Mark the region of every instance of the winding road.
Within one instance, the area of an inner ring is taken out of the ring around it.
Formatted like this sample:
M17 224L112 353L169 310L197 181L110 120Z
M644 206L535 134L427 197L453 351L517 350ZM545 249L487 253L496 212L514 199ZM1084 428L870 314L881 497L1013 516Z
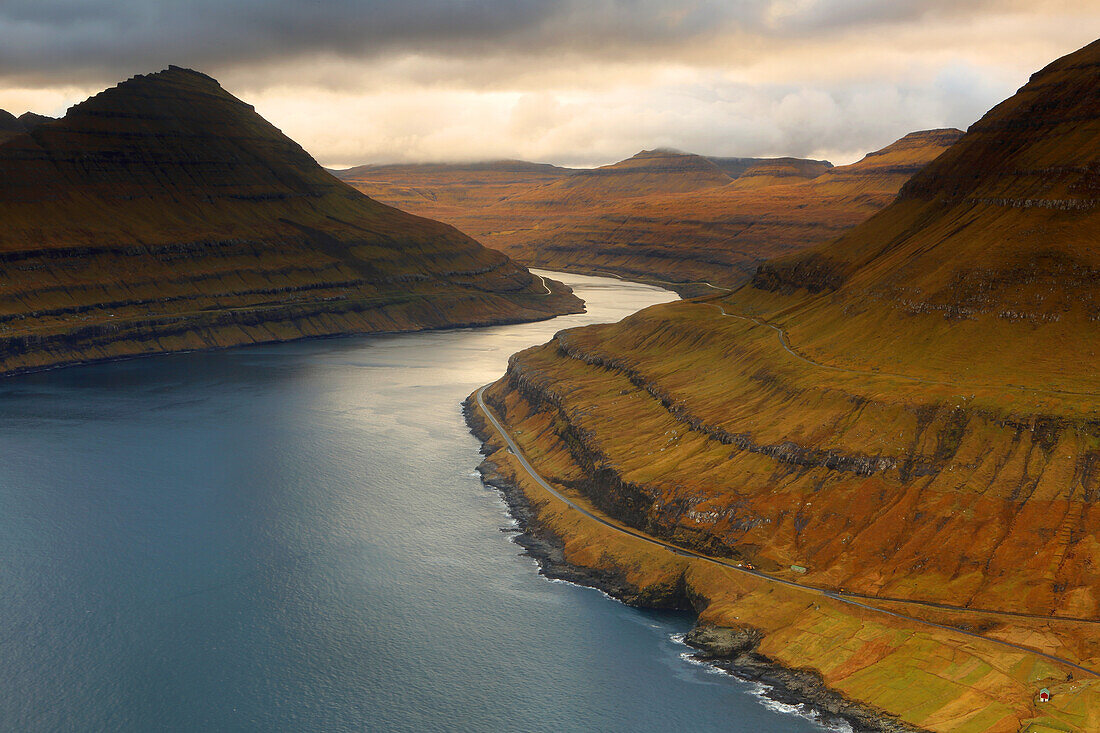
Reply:
M530 463L512 437L484 401L485 385L476 391L476 401L482 412L508 446L509 451L534 481L545 490L572 509L608 528L679 555L706 562L770 582L786 586L891 617L973 638L1003 647L1037 656L1095 677L1100 678L1100 672L1035 649L907 615L875 607L854 599L915 605L934 609L1009 616L1046 621L1054 620L1093 623L1100 623L1100 620L1065 617L1055 617L1009 611L981 610L926 601L895 598L885 598L864 594L822 588L768 575L760 571L739 566L735 563L704 555L611 522L579 505L553 487Z

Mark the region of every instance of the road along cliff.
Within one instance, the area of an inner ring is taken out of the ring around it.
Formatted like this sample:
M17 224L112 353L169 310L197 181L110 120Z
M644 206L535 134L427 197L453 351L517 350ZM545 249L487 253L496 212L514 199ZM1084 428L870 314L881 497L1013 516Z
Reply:
M1097 513L1100 386L1090 360L1100 343L1094 311L1100 285L1094 244L1100 232L1100 41L1050 64L908 182L894 202L838 240L762 264L750 282L726 296L651 307L618 323L560 332L551 343L515 354L504 377L485 391L484 399L539 474L569 499L640 534L743 568L726 568L615 532L554 499L487 435L492 467L531 502L533 526L557 538L564 562L617 576L628 600L686 599L700 614L698 639L717 638L707 628L732 629L760 655L787 668L812 668L829 689L928 730L1018 731L1035 721L1058 730L1100 730L1100 657ZM1055 692L1051 703L1036 702L1040 687Z

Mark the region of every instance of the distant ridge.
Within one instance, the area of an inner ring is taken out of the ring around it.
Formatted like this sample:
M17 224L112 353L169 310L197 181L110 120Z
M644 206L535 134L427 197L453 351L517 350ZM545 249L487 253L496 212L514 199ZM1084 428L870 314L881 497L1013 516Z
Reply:
M0 143L19 134L27 132L41 124L52 121L54 118L27 112L17 117L7 111L0 109Z
M675 193L725 185L734 180L716 164L702 156L665 150L643 150L631 157L613 164L590 169L576 170L568 177L517 196L516 200L552 201L560 205L569 205L599 203L611 200L663 193Z
M730 287L749 279L759 263L771 256L807 248L836 237L889 203L906 180L963 134L958 129L915 132L849 166L834 167L826 161L791 158L714 158L671 150L647 150L614 164L593 169L570 170L529 164L501 164L413 166L364 166L337 174L359 189L395 205L450 222L488 244L532 265L664 281L704 281Z
M331 172L342 180L350 181L371 173L401 172L442 173L482 172L568 174L574 172L578 169L565 168L545 163L536 163L520 160L499 160L464 163L418 163L362 165L346 169L332 170Z

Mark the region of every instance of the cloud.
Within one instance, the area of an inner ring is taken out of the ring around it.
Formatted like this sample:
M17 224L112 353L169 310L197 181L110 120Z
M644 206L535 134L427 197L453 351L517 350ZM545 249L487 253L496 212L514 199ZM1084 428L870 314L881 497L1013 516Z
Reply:
M218 68L318 54L366 60L397 51L453 56L505 51L525 53L550 49L561 51L584 49L601 53L630 46L673 43L712 32L714 28L740 19L721 2L693 2L674 12L658 0L406 0L345 0L272 2L268 0L6 0L0 8L0 74L8 77L42 79L70 73L86 79L162 67L172 60L206 68ZM756 2L743 2L750 20Z
M0 7L0 76L12 79L104 79L181 63L219 72L236 67L320 56L371 59L396 53L454 57L494 55L576 54L604 59L686 51L696 44L732 37L776 40L819 36L886 23L896 24L935 17L961 18L980 17L991 9L1014 7L1015 0L973 0L964 4L949 0L690 0L677 3L657 0L284 0L6 0ZM1037 2L1032 12L1042 12L1049 3Z
M1023 83L1032 71L1091 40L1089 29L1100 27L1100 8L1070 0L663 0L47 0L4 0L0 5L0 106L18 113L28 108L50 114L127 76L178 64L209 72L327 164L520 157L570 164L604 164L656 146L727 155L807 155L847 162L916 128L968 125Z
M642 149L669 147L717 155L795 155L850 162L914 130L945 126L944 119L968 126L1004 95L995 80L986 79L978 68L958 67L944 72L935 83L906 85L884 80L833 85L829 88L805 85L747 84L710 75L690 81L674 77L665 84L626 84L610 89L525 93L430 89L379 90L350 96L334 91L297 88L266 92L256 100L258 110L270 119L280 120L284 131L297 139L311 138L325 163L336 166L368 162L415 162L517 158L583 166L597 165L623 159ZM975 98L957 96L960 84L984 93Z

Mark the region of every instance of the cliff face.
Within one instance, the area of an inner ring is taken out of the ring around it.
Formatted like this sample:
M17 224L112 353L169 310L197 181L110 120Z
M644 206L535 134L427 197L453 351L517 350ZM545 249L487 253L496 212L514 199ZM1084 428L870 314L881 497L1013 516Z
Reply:
M765 263L751 282L725 298L652 307L621 322L559 333L551 344L519 353L489 395L510 425L518 426L553 480L614 518L682 546L749 563L777 578L862 595L861 603L910 618L1010 642L1094 669L1100 668L1100 482L1100 382L1091 360L1100 345L1097 319L1100 219L1100 45L1099 41L1048 66L909 181L893 203L834 242ZM792 601L769 612L760 589L730 593L719 578L688 578L707 623L762 627L787 645L770 644L771 655L820 670L829 684L931 730L1017 730L1041 718L1057 729L1096 730L1100 724L1100 686L1068 667L1026 672L1012 665L1038 662L1024 652L1012 663L995 662L988 648L968 646L966 662L950 632L899 660L896 634L869 628L867 610L833 610L864 619L861 633L826 632ZM649 583L648 556L622 550L606 561L577 549L574 558L634 568L639 583ZM893 172L909 146L926 147L928 140L908 139L857 164ZM942 657L993 673L968 679L935 666ZM1041 710L1030 703L1038 688L1058 682L1061 695ZM835 168L809 184L845 186L847 172ZM898 679L923 680L903 693L886 689ZM942 683L938 700L917 687ZM569 521L553 519L568 536Z
M448 226L407 214L370 200L325 172L306 152L206 75L176 67L131 79L76 106L61 120L39 125L30 120L0 147L0 372L160 351L221 346L335 333L396 330L538 318L578 309L581 303L558 287L549 295L541 280Z
M715 158L665 151L645 151L620 163L587 171L555 170L553 179L512 185L510 191L488 186L483 197L470 196L467 173L455 173L452 182L406 170L406 191L395 190L394 178L342 175L363 191L419 213L439 217L525 263L544 267L686 282L705 281L732 287L746 281L763 259L807 248L837 236L888 204L907 177L948 147L960 131L945 130L915 133L853 165L834 168L828 162L793 158ZM467 196L462 207L451 205L456 190Z

